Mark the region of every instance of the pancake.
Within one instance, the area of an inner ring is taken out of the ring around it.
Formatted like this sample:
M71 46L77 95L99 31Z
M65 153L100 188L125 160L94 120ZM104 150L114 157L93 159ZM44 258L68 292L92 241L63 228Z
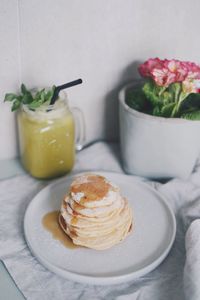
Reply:
M60 226L67 235L72 239L73 243L79 245L98 250L103 250L109 248L123 240L129 233L132 227L132 211L128 203L127 199L121 196L119 188L102 176L91 174L85 174L75 178L71 185L68 193L62 202L59 219Z
M118 197L119 193L119 188L112 184L105 178L103 176L91 174L84 174L83 176L77 177L71 185L70 189L70 193L72 200L79 204L89 208L90 207L96 207L105 206L115 202L115 198Z

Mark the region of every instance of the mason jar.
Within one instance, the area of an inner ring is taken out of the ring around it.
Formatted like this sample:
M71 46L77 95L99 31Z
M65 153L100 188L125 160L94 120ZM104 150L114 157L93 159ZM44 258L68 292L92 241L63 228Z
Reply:
M82 148L85 138L85 127L83 115L80 109L76 108L69 109L69 107L66 93L62 91L54 105L50 105L44 104L35 110L29 109L27 105L22 105L17 117L20 155L22 164L26 171L30 173L34 177L44 179L54 178L66 174L72 170L75 160L75 151Z

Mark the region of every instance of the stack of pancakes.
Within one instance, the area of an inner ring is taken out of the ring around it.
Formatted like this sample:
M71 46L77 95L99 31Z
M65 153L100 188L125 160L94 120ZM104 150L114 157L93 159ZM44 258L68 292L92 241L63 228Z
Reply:
M132 225L132 212L127 200L120 195L119 188L114 185L102 176L91 174L85 174L75 178L70 187L69 192L62 202L59 218L59 222L61 227L64 231L72 240L74 244L81 245L90 248L101 250L107 249L123 240L127 236L131 229Z

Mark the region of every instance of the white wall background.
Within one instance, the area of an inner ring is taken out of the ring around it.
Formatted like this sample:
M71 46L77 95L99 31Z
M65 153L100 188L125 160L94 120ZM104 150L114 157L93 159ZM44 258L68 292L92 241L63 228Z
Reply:
M87 128L87 142L104 138L111 140L117 139L118 133L117 92L124 83L138 76L136 70L138 63L150 57L175 58L200 62L200 20L199 16L200 6L200 0L150 0L48 0L0 0L0 137L0 159L15 157L17 152L14 114L10 112L10 105L3 103L4 94L9 91L16 91L22 81L29 87L46 86L54 84L61 84L82 77L84 84L68 90L71 105L78 106L83 110L85 116Z

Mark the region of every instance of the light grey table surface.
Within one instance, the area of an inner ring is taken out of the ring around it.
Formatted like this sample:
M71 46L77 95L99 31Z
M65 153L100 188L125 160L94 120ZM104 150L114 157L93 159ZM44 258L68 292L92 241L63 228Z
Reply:
M2 262L1 260L0 263L0 300L24 300L24 297L16 286L14 281L13 280ZM25 172L22 168L18 159L14 159L10 160L0 160L0 180L4 180L12 177L17 175L24 174Z

